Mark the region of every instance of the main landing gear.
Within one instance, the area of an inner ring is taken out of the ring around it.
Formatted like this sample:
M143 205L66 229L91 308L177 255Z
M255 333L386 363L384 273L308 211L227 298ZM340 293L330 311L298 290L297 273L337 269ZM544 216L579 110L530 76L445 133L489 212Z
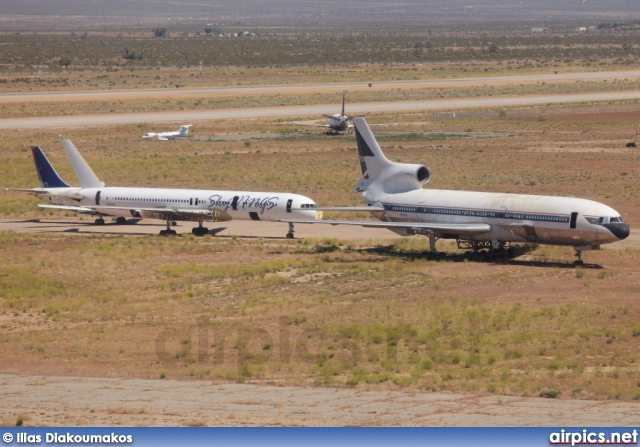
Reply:
M478 260L483 261L488 260L512 258L514 254L514 249L507 243L499 241L476 241L456 240L459 249L467 250L464 254L465 259L474 261Z
M198 237L201 237L207 234L208 234L209 230L208 228L203 226L203 221L199 221L199 226L197 227L192 228L192 234Z
M293 239L294 237L294 225L293 223L289 223L289 230L287 234L286 233L286 238L289 239Z
M126 218L121 216L116 218L116 224L121 225L126 224ZM104 225L105 223L105 221L103 217L98 217L100 218L95 219L94 223L97 225Z
M177 233L176 231L171 229L170 227L172 224L172 220L169 218L167 218L166 221L166 229L159 232L160 235L165 236L172 235L176 235Z

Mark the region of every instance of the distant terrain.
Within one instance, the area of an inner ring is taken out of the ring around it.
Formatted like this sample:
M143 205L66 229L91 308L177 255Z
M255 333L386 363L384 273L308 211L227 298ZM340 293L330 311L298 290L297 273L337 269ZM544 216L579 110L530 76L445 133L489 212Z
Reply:
M99 25L121 26L140 24L159 24L168 25L202 23L262 25L292 25L306 24L326 26L341 25L352 22L391 24L405 22L429 25L472 22L513 21L539 21L541 26L555 21L578 20L636 20L640 18L640 12L636 0L580 1L535 0L531 1L507 0L414 0L374 2L341 0L306 1L278 0L228 0L210 1L174 0L170 1L150 0L116 0L89 2L82 0L3 0L0 9L3 29L20 27L27 25L37 29L51 25L46 17L55 18L55 27L70 25L92 27Z

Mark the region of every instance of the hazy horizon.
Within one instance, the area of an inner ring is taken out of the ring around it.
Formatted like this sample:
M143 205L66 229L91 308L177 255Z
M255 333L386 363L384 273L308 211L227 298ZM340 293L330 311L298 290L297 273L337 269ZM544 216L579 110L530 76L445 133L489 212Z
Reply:
M268 26L301 25L332 26L350 23L423 23L427 25L501 21L538 22L543 25L561 21L583 21L593 23L640 20L640 10L637 0L610 0L606 2L591 0L430 0L381 1L371 2L359 0L312 0L303 2L290 0L170 0L2 0L0 7L0 18L5 29L9 28L51 26L52 20L62 26L82 27L87 26L130 26L138 24L181 25L211 23L223 25L239 24Z

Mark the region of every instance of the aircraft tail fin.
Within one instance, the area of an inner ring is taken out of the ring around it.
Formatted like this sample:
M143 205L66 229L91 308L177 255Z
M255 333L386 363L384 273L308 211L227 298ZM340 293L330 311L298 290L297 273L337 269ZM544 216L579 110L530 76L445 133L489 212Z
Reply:
M60 140L65 151L72 165L74 171L79 181L82 188L100 188L105 186L104 182L101 182L76 148L71 141L60 136Z
M179 135L182 136L187 135L188 133L189 127L193 126L191 125L193 124L187 124L189 125L184 125L180 127L179 132L180 132Z
M38 146L31 146L32 153L41 188L58 188L71 187L67 183L63 181L43 152Z
M388 160L382 151L364 117L354 117L353 119L363 179L353 188L353 192L364 191L374 184L378 185L377 189L390 193L404 192L422 188L422 185L429 181L431 173L426 166L415 164L398 163Z
M357 144L361 167L363 178L375 180L384 168L394 164L386 158L377 142L366 121L363 117L353 117L354 125Z

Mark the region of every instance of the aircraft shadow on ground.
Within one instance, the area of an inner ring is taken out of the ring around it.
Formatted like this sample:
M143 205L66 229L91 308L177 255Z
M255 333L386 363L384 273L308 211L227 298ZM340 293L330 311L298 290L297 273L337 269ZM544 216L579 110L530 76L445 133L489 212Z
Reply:
M525 244L514 247L513 257L503 257L479 256L475 258L469 258L464 252L454 253L441 252L433 253L426 251L419 252L415 251L398 250L395 245L388 245L357 249L351 248L344 248L334 245L317 245L314 251L318 254L323 254L335 252L347 252L372 254L392 258L399 258L412 261L429 260L440 262L468 262L488 264L556 268L575 268L576 264L572 262L565 262L523 259L517 258L531 252L536 249L536 245ZM244 239L259 239L276 240L287 239L282 237L257 236L217 235L227 229L227 226L209 229L208 235L226 238L242 237ZM118 224L114 222L102 225L100 227L119 227L128 225L142 227L159 227L157 223L139 224L140 220L132 219L123 224ZM602 265L585 263L579 267L585 269L603 269ZM87 227L98 227L95 223L87 222L73 223L73 225ZM42 223L39 218L29 220L17 220L13 223ZM60 232L75 233L80 233L80 228L68 228ZM63 225L67 226L71 223L63 222L50 222L49 226ZM124 233L104 231L100 234L109 234L120 235ZM146 233L126 233L130 234L150 236L154 234ZM185 232L184 236L190 234ZM179 234L174 237L184 235Z
M321 254L336 252L342 252L363 253L376 255L384 257L395 258L412 261L429 260L440 262L464 262L488 264L554 268L569 268L573 269L577 266L573 261L567 262L521 259L517 258L529 253L537 248L533 245L524 245L516 247L512 257L501 257L481 256L470 258L464 252L456 253L439 252L433 253L426 251L419 252L398 250L396 246L390 245L358 249L346 248L344 249L333 245L328 246L320 246L316 247L316 253ZM585 269L603 269L602 265L585 263L579 267Z

